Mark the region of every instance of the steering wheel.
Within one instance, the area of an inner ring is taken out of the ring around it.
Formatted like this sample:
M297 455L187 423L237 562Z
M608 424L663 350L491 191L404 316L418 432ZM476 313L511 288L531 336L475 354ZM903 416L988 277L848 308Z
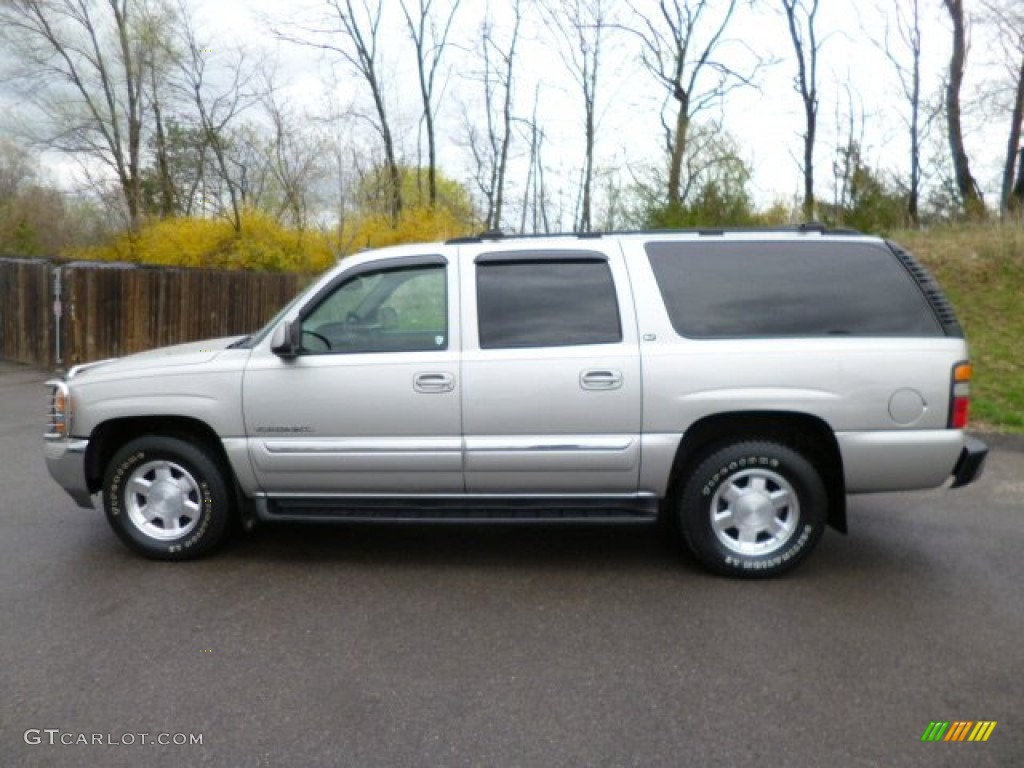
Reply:
M312 336L324 344L327 350L331 350L332 346L329 340L323 335L317 332L303 328L302 332L303 336L308 335Z

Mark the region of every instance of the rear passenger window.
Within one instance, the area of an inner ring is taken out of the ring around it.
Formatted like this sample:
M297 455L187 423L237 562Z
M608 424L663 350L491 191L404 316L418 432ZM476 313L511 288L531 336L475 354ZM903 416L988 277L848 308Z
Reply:
M815 336L838 335L869 336L943 336L943 332L918 285L887 249L870 243L810 242L650 242L645 247L673 326L680 335L699 338Z
M608 263L602 255L576 254L562 258L532 259L510 258L501 254L487 254L477 258L477 295L480 345L482 349L546 347L614 343L623 340L614 284Z

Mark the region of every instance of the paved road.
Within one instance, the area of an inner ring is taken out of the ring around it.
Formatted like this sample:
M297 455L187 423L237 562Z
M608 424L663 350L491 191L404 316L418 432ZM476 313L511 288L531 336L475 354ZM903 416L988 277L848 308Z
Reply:
M852 501L850 536L828 534L810 563L782 580L750 584L707 576L649 529L569 529L266 528L211 560L179 565L145 562L126 552L98 514L80 510L47 477L38 446L44 399L39 373L0 364L0 766L758 766L1024 766L1024 453L1012 446L996 449L983 483L963 490L859 498ZM997 720L989 742L921 744L919 738L931 720ZM142 745L143 732L148 743L165 734L201 735L202 745ZM105 743L60 745L96 735Z

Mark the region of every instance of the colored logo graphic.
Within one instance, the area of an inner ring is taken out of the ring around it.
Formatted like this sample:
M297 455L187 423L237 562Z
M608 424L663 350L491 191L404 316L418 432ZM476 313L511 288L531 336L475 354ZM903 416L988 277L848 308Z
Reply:
M965 741L978 742L988 741L998 721L931 721L920 738L922 742L952 741L959 742Z

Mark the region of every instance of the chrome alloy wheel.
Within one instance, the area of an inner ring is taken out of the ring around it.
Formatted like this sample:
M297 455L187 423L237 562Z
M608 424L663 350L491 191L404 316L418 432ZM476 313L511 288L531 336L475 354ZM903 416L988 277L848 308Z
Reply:
M137 529L149 537L164 541L177 539L191 532L199 523L202 501L201 491L195 478L182 466L166 460L155 460L141 465L132 472L125 485L125 505L128 516Z
M710 503L711 526L717 539L729 550L740 555L753 556L770 554L784 547L796 531L799 516L799 501L793 486L780 474L766 469L756 468L736 473L718 488Z

